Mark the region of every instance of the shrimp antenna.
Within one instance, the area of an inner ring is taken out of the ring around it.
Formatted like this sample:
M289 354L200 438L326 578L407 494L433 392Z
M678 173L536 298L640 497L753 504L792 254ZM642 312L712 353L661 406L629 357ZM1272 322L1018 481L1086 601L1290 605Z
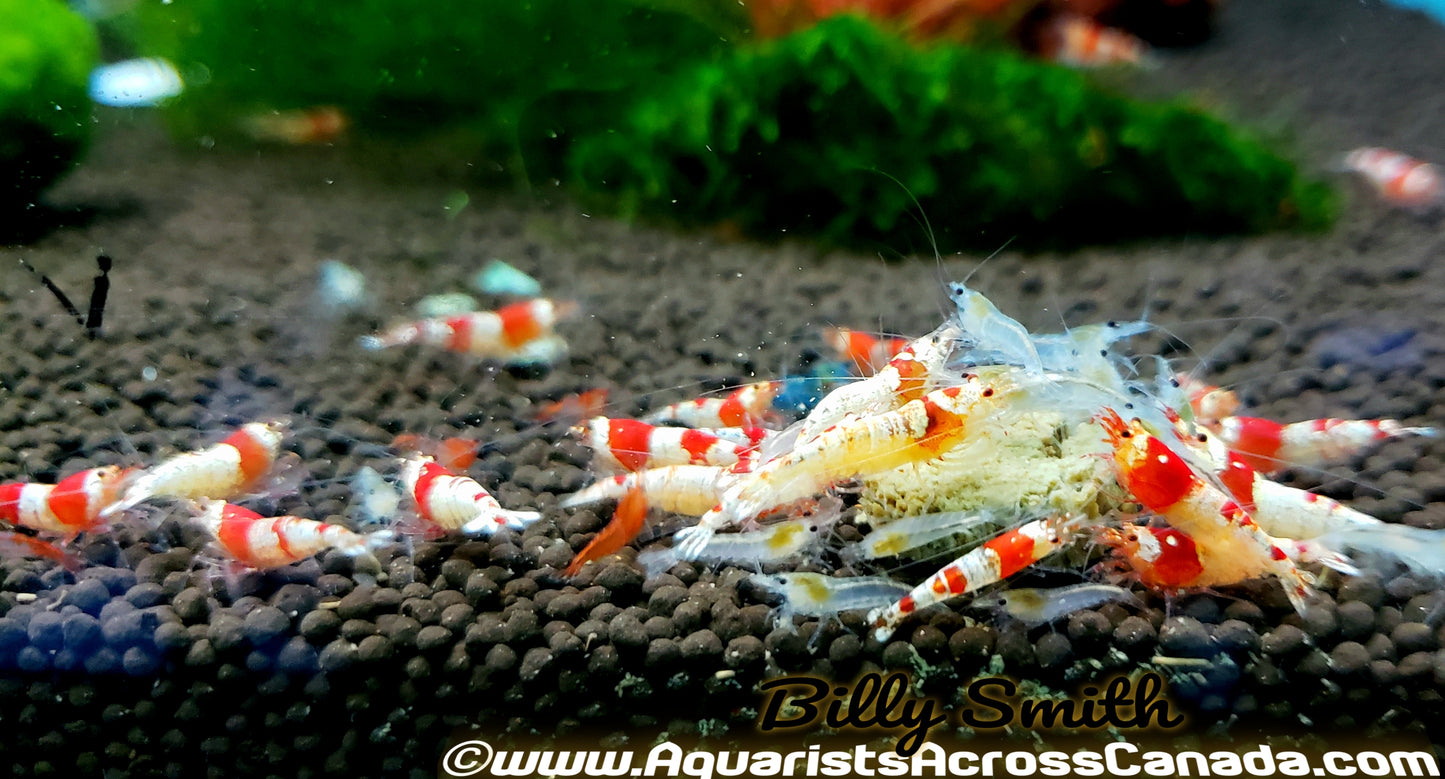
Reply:
M82 327L86 326L86 320L71 301L48 276L39 271L22 258L18 262L31 273L38 277L41 282L57 299L65 309Z
M98 337L102 322L102 318L110 287L109 275L112 265L112 260L107 254L99 254L96 260L100 272L94 279L87 317L83 323L91 340Z

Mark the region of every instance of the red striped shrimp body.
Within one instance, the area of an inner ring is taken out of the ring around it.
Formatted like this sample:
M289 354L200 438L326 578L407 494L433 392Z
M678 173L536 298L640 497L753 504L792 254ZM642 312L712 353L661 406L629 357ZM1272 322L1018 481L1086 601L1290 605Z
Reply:
M1297 539L1307 539L1347 529L1379 527L1383 524L1380 520L1346 506L1330 498L1274 482L1260 476L1255 482L1253 492L1255 507L1251 513L1258 524L1273 536Z
M643 421L652 424L670 423L695 428L724 428L755 427L767 422L771 414L771 403L781 388L781 382L766 381L745 385L734 390L724 397L705 397L668 405L644 416Z
M206 500L200 503L197 522L208 529L215 538L215 545L229 558L249 568L268 569L289 565L330 549L336 549L353 557L372 551L373 539L340 526L292 516L265 518L251 510L220 501Z
M730 466L738 464L740 450L745 452L749 448L704 430L675 427L658 427L637 420L596 417L572 430L593 449L597 461L612 470L636 471L671 465L697 465Z
M576 310L575 303L535 299L508 305L495 311L471 312L454 316L420 320L400 325L378 335L363 337L360 342L363 347L373 350L411 344L423 344L484 358L509 359L530 355L534 345L548 340L556 323Z
M1310 589L1302 575L1271 536L1257 526L1235 498L1202 479L1188 464L1145 428L1138 419L1126 424L1113 410L1106 410L1099 419L1114 450L1114 459L1120 484L1148 510L1163 517L1173 528L1189 536L1198 546L1214 550L1228 550L1231 563L1200 574L1215 583L1232 583L1256 576L1250 570L1268 573L1280 578L1292 603L1298 611L1303 611Z
M1263 473L1271 473L1290 465L1315 467L1349 458L1375 443L1392 438L1411 435L1434 436L1436 430L1426 427L1407 427L1395 420L1349 420L1330 418L1284 424L1261 418L1242 416L1230 416L1219 421L1215 432L1228 449L1238 453L1247 464Z
M950 323L909 344L873 376L845 385L825 395L803 421L797 439L804 442L831 426L841 422L848 416L895 409L908 402L922 398L943 374L944 366L962 332L956 325Z
M560 504L562 508L575 508L609 500L619 500L635 488L641 490L648 505L667 512L692 516L702 515L718 503L723 488L732 477L730 469L720 466L674 465L621 474L603 479L565 498Z
M1084 519L1069 517L1054 517L1032 521L995 537L948 564L893 605L875 611L869 615L876 639L881 642L887 641L901 623L917 610L998 582L1039 561L1071 542L1083 525Z
M98 528L102 525L101 513L120 497L128 473L115 465L84 470L63 479L54 485L35 483L14 483L0 484L0 521L44 532L68 536Z
M506 510L481 484L466 476L456 475L426 456L417 455L401 461L400 481L405 491L413 500L419 517L433 526L447 532L459 531L468 535L489 536L501 528L521 530L541 517L539 512Z
M1392 150L1378 147L1363 147L1350 152L1344 159L1346 169L1363 175L1384 200L1392 205L1418 210L1426 210L1440 205L1445 198L1445 185L1437 166Z
M286 430L285 422L275 421L263 423L248 423L219 443L201 450L174 456L142 472L127 485L122 499L101 512L102 517L125 510L153 498L197 499L208 498L224 500L242 495L256 488L277 462Z

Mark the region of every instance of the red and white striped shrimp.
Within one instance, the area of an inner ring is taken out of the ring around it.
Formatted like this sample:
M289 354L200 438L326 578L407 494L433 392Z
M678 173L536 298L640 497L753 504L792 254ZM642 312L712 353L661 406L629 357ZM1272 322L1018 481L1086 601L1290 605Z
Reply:
M455 474L426 456L417 455L401 461L400 481L406 494L413 500L418 516L424 521L445 532L458 531L468 535L490 536L500 528L520 530L541 518L540 512L505 509L481 484L466 476Z
M636 420L595 417L572 429L595 452L595 460L611 470L637 471L671 465L694 465L733 466L757 445L753 442L743 446L705 430L676 427L660 427Z
M371 536L361 535L344 527L293 516L264 517L251 510L217 500L203 500L198 503L198 514L194 519L214 536L216 546L229 558L247 567L258 569L269 569L289 565L330 549L335 549L352 556L367 554L379 543L390 540L392 534L385 530Z
M673 465L620 474L603 479L567 497L559 503L562 508L570 509L593 504L606 500L618 500L635 488L641 490L648 505L672 513L694 516L702 515L717 504L724 488L731 477L731 469L721 466L686 465Z
M0 484L0 521L44 532L68 536L98 528L103 524L102 511L118 500L130 473L114 465L83 470L63 479L54 485L19 482Z
M1219 552L1219 559L1208 560L1218 568L1199 574L1209 580L1228 580L1232 583L1255 576L1250 571L1270 574L1280 579L1293 606L1302 613L1311 590L1304 577L1272 537L1258 526L1236 498L1206 481L1137 419L1127 424L1114 412L1108 409L1098 418L1112 447L1119 483L1148 510L1163 517L1170 526L1192 538L1199 547Z
M1329 418L1284 424L1261 418L1244 416L1229 416L1220 420L1213 430L1225 446L1238 454L1251 467L1263 473L1271 473L1291 465L1315 467L1349 458L1372 444L1392 438L1414 435L1433 437L1438 433L1431 427L1408 427L1395 420L1349 420Z
M1274 482L1260 476L1255 482L1253 489L1254 507L1251 512L1257 523L1272 536L1296 539L1307 539L1351 528L1374 528L1383 525L1382 521L1324 496Z
M447 317L420 320L396 326L380 334L362 337L359 342L363 348L374 350L410 344L424 344L478 357L506 360L542 356L535 354L538 344L547 344L555 338L552 332L556 323L576 311L576 303L556 302L546 299L534 299L510 304L494 311L473 312Z
M745 385L734 390L724 397L704 397L669 405L645 415L642 421L652 424L674 424L697 428L728 428L761 426L771 418L771 403L782 386L779 382L765 381Z
M1095 541L1112 552L1112 558L1105 566L1113 570L1112 577L1118 580L1137 581L1154 589L1171 591L1234 585L1247 580L1263 577L1271 573L1263 558L1257 554L1243 553L1234 539L1222 546L1198 542L1188 534L1171 527L1142 526L1124 521L1119 528L1101 528L1096 531ZM1275 543L1293 563L1319 563L1349 574L1357 574L1358 570L1341 554L1312 539L1299 540L1275 537Z
M797 441L805 441L850 416L895 409L904 404L923 397L942 378L944 366L961 334L960 328L951 321L931 333L910 343L874 375L838 388L824 396L800 424Z
M787 452L759 465L752 473L742 474L724 491L720 504L702 516L698 525L678 533L678 549L685 556L700 551L715 530L728 525L751 520L771 510L822 493L836 483L859 476L882 473L908 463L931 460L962 442L971 430L970 419L998 394L993 386L970 376L963 384L938 390L889 412L850 419L826 429Z
M910 344L908 340L896 337L879 337L863 332L841 327L824 328L823 337L825 342L838 358L854 368L857 375L865 377L872 376L885 366Z
M141 472L127 484L122 498L100 512L101 518L126 510L154 498L197 499L201 498L228 499L245 494L259 486L263 478L273 470L281 456L281 445L287 429L286 423L279 421L248 423L217 444L201 450L179 454Z
M1436 166L1393 150L1379 147L1362 147L1349 152L1344 159L1344 168L1362 175L1385 201L1393 205L1416 210L1427 210L1440 205L1445 199L1445 182Z
M1085 519L1076 517L1051 517L1032 521L999 535L948 564L893 605L873 611L869 616L876 640L886 642L901 623L917 610L1000 581L1041 560L1071 542L1084 525Z

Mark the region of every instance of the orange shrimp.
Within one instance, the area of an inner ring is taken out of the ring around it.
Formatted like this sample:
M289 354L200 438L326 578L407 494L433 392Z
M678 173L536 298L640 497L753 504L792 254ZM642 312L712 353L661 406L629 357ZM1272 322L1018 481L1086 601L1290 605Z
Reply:
M0 557L39 558L52 560L73 573L83 567L83 562L74 555L67 552L54 544L32 536L12 531L0 532Z
M559 400L541 405L535 415L536 421L543 423L561 419L570 420L585 419L602 415L607 405L609 390L605 388L595 388L579 393L572 393Z
M1347 169L1363 175L1375 189L1382 199L1393 205L1422 211L1439 206L1445 199L1445 182L1436 166L1393 150L1377 147L1363 147L1352 151L1345 157L1344 164Z
M612 518L602 531L577 554L564 571L566 576L573 576L588 562L597 560L620 549L632 541L641 532L646 520L648 505L645 493L641 487L633 487L619 501Z
M438 440L416 434L404 433L397 436L390 445L392 449L400 451L415 451L432 457L444 467L455 470L465 470L476 462L480 441L461 437L450 437L443 440Z
M873 375L901 352L909 343L906 339L894 337L880 338L863 332L841 327L828 327L823 332L824 340L839 358L853 366L857 374L865 377Z

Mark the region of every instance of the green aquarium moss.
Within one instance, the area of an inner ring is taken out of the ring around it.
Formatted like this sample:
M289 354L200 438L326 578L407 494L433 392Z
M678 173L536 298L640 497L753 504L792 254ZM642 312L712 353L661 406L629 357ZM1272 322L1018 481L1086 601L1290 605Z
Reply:
M626 211L705 220L731 219L756 235L807 230L838 241L879 240L896 247L917 236L917 206L933 224L941 248L996 246L1015 235L1027 242L1113 239L1164 233L1249 231L1288 226L1320 227L1332 220L1333 196L1324 185L1302 179L1293 164L1241 131L1186 105L1144 103L1105 92L1079 73L1007 52L948 45L918 49L856 17L836 17L809 30L680 70L670 82L634 101L608 131L573 140L559 175L589 191L619 197Z
M376 0L189 0L175 3L145 3L117 23L142 54L169 58L187 73L203 73L171 107L171 119L182 134L224 135L240 126L248 114L326 105L339 107L359 125L373 131L427 132L443 125L465 123L508 156L515 153L520 116L537 100L565 93L618 93L621 101L682 62L714 53L740 28L740 12L723 13L721 3L674 0L530 0L523 2ZM546 131L554 134L581 131L564 111Z
M13 214L16 209L29 206L43 189L74 166L86 148L91 135L91 104L87 94L88 78L98 59L98 42L91 26L59 0L0 0L0 97L0 220Z

